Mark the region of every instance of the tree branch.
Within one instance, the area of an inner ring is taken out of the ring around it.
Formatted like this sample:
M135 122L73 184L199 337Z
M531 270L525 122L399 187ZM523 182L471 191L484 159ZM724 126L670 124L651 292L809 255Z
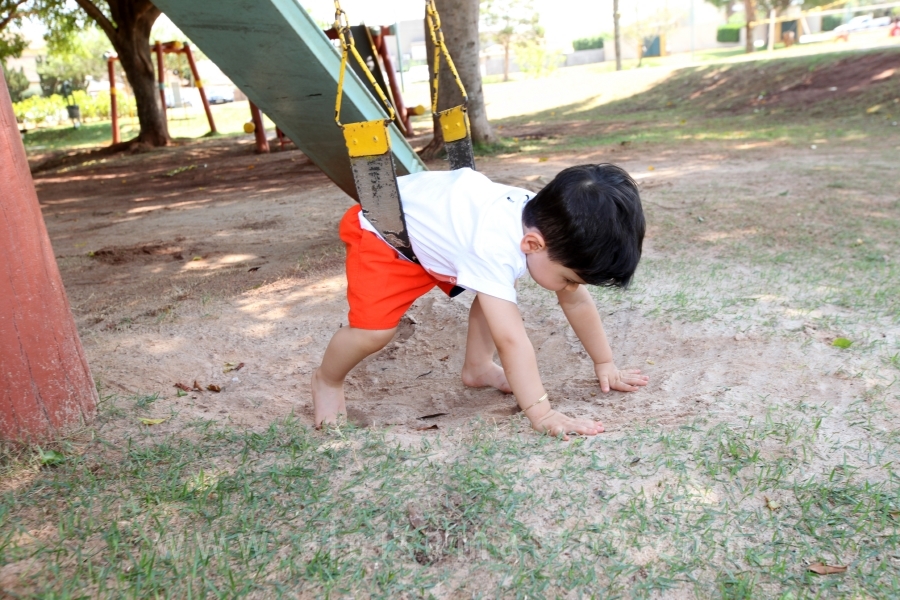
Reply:
M0 32L12 21L17 18L29 16L34 11L28 11L20 13L17 8L29 1L27 0L15 0L11 8L8 16L0 20Z
M78 5L101 27L110 39L112 41L117 38L118 30L95 4L90 0L75 0Z

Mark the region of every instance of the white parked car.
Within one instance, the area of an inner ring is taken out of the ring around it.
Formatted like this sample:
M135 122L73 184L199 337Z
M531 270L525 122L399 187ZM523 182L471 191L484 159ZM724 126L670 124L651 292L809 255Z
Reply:
M847 34L851 32L881 27L889 26L892 22L891 17L883 17L875 18L870 14L868 15L862 15L855 17L846 23L839 26L834 29L835 33L840 34Z
M234 90L235 89L221 86L217 86L206 88L207 98L210 104L218 104L234 102Z

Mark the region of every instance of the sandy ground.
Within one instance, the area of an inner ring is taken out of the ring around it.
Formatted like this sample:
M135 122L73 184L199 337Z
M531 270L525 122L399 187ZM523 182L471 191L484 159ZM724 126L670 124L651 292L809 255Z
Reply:
M161 417L174 414L165 429L195 418L216 418L243 426L262 426L290 414L312 424L312 409L308 381L335 329L347 323L341 243L337 236L337 220L352 202L296 151L255 157L247 144L227 140L158 154L119 158L69 171L40 173L36 180L49 231L93 373L105 391L127 396L160 393L150 412ZM637 309L601 310L619 366L639 367L651 376L651 385L636 394L600 393L589 361L552 297L529 280L520 282L521 307L546 384L558 409L603 420L610 431L652 419L663 425L676 425L704 415L738 408L753 411L763 393L792 398L829 396L838 405L861 393L866 383L837 373L828 354L793 342L735 334L735 329L653 321ZM459 425L473 418L502 419L517 412L513 398L494 390L467 389L460 380L470 293L451 300L434 291L416 302L391 345L352 372L346 389L352 418L357 423L381 427L392 425L403 435L429 435L426 427ZM788 151L695 145L672 151L640 147L544 157L509 156L479 160L480 169L494 179L536 189L569 164L614 161L638 175L651 224L645 254L652 258L663 205L694 200L687 191L720 180L723 163L734 179L751 178ZM195 381L203 390L176 397L176 382L193 388ZM204 390L210 384L222 387L220 394ZM198 168L171 174L178 165ZM647 164L666 165L650 173ZM244 366L228 373L228 364Z

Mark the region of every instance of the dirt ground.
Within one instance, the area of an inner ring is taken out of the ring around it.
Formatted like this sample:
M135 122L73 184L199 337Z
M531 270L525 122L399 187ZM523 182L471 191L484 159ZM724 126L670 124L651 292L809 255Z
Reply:
M105 391L127 396L160 393L152 411L159 416L178 413L165 428L196 418L221 418L239 426L261 426L292 414L313 423L308 380L334 330L347 323L341 243L337 235L337 220L352 202L297 150L257 156L245 140L226 139L185 145L175 150L115 158L38 173L36 183L50 235L93 373ZM602 310L619 367L640 367L652 377L648 388L632 395L601 395L589 361L550 294L530 282L520 282L521 306L546 384L558 409L603 420L610 431L649 419L672 426L713 410L724 389L750 399L760 390L790 397L829 395L839 404L859 394L866 383L834 374L827 357L804 349L800 344L776 342L735 330L655 321L637 309ZM501 419L517 412L513 398L496 391L467 389L460 381L469 293L451 301L435 291L420 299L409 312L395 341L350 374L347 392L353 422L380 427L396 425L399 434L427 435L426 427L459 425L475 417ZM720 182L724 170L735 180L753 178L794 151L786 148L751 149L738 145L694 144L673 150L633 146L542 157L513 155L479 159L479 169L496 180L537 189L568 164L614 161L635 174L642 187L650 224L644 256L652 257L667 203L692 200L688 191ZM176 382L193 388L195 383L203 390L177 397ZM815 160L840 160L823 148ZM792 377L772 378L770 373L788 370ZM210 384L221 387L219 394L205 390Z

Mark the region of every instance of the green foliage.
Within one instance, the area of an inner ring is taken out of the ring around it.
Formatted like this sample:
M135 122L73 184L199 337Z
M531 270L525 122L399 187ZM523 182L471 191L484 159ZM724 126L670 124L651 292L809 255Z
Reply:
M822 17L822 32L833 31L837 27L842 24L843 20L841 15L826 15Z
M66 109L67 101L57 93L50 96L34 96L13 104L14 113L18 121L40 126L67 121ZM108 92L101 92L92 97L85 92L77 89L72 95L75 103L80 107L83 120L100 119L107 119L111 118L110 109L110 96ZM133 96L119 97L118 106L119 114L133 113L136 109Z
M538 43L544 37L544 29L540 26L538 13L534 12L532 0L481 0L481 17L484 25L482 37L486 42L490 42L503 46L507 55L514 46L523 47ZM504 66L504 81L507 77L508 65Z
M538 42L520 46L516 48L515 55L520 68L527 76L537 78L546 76L553 72L563 63L565 59L561 52L557 51L554 52L548 51L544 44Z
M9 57L18 57L27 45L27 41L20 32L23 25L27 19L38 20L48 27L55 13L78 10L74 2L70 3L66 0L0 0L0 62ZM78 29L69 29L66 33L69 33Z
M582 38L574 40L572 44L575 51L595 49L604 49L604 39L601 35L596 37Z
M743 27L741 24L727 24L719 27L717 31L717 41L723 43L736 43L740 41L740 32Z
M27 122L36 125L41 125L49 121L52 122L58 121L61 113L65 112L65 103L60 95L54 95L49 97L39 96L34 96L13 104L14 113L17 121L22 122Z
M30 84L22 68L17 71L13 69L7 69L5 64L0 63L2 66L3 73L8 87L11 98L13 102L18 102L24 99Z
M4 62L6 58L18 58L28 43L20 33L4 32L0 31L0 63Z
M77 34L68 37L66 43L50 43L48 55L38 60L38 73L41 79L41 85L44 95L51 95L59 90L59 86L65 81L69 81L74 89L79 90L87 89L88 78L100 79L106 71L106 61L103 54L111 49L107 36L96 27L89 27Z

